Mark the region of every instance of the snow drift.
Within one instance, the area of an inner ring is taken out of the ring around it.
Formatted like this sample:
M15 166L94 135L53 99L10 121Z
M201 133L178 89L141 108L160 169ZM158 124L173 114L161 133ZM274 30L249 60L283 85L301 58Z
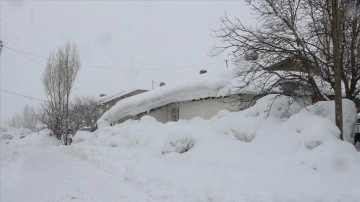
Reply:
M20 163L12 163L7 160L9 169L1 173L2 191L1 199L5 201L55 201L98 201L102 200L111 201L247 201L251 202L270 201L284 202L321 201L326 202L345 201L360 201L360 154L351 143L339 140L339 131L334 123L332 102L324 102L302 109L288 97L271 95L261 99L252 107L240 112L222 111L209 121L198 118L163 124L148 116L144 116L139 120L130 120L112 127L102 127L94 132L77 132L71 146L57 146L49 142L53 148L42 152L35 154L40 158L49 158L54 155L65 161L67 158L69 163L51 167L60 171L65 170L73 175L67 177L52 175L49 170L43 169L37 180L31 181L22 174L35 175L18 167ZM350 125L355 112L353 103L344 100L344 121ZM0 145L12 151L6 154L11 157L12 153L20 150L17 146L23 141L30 144L26 139L6 140L10 143ZM28 158L26 162L37 168L42 166L37 165L34 160ZM26 185L30 191L17 192ZM69 186L55 187L65 181Z
M358 174L360 167L360 155L351 144L339 140L339 131L334 124L332 102L321 102L302 110L291 98L284 96L270 95L261 99L252 107L241 112L233 112L221 111L217 116L210 120L203 120L199 118L163 124L148 116L144 116L139 120L130 120L112 127L104 127L93 133L79 133L74 138L75 143L70 149L75 153L89 160L106 167L110 164L113 168L125 165L131 165L132 174L143 179L138 181L130 177L130 181L134 180L146 189L150 189L151 200L170 201L282 201L357 201L360 197L360 178ZM353 103L345 99L344 104L344 115L345 126L353 125L355 111ZM110 148L99 153L95 148ZM119 160L119 163L113 163L114 158Z

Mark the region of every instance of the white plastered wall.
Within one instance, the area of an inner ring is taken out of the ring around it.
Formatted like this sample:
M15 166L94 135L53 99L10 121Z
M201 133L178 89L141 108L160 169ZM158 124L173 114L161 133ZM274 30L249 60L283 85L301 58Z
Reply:
M239 110L239 105L234 103L228 102L224 102L223 98L215 98L213 99L208 99L204 100L192 101L181 102L179 106L179 119L187 119L187 120L191 119L195 117L200 117L204 119L210 119L216 115L218 114L218 112L222 110L237 111Z

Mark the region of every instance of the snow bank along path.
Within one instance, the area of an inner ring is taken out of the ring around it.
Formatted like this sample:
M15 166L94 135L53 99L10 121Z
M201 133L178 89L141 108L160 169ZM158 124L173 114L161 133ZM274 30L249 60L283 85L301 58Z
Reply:
M355 202L360 201L360 155L350 143L338 140L339 132L332 120L333 102L322 102L303 110L296 104L286 105L290 98L281 96L274 101L272 96L267 96L245 111L233 113L223 111L211 120L194 119L189 121L185 120L163 124L158 122L151 117L145 116L137 121L130 120L112 127L103 127L94 132L80 132L75 135L73 144L69 147L57 146L57 142L51 142L48 136L43 136L42 146L36 146L40 141L35 134L22 139L10 140L8 144L2 140L1 150L9 151L1 154L1 201L22 201L27 198L33 201L244 201L248 202L273 201L292 201ZM344 105L351 110L345 110L346 124L351 125L350 120L355 112L353 103L344 100ZM268 107L271 102L273 107Z
M122 178L109 171L78 157L79 156L71 154L69 150L54 138L49 136L45 133L37 134L27 134L25 138L20 139L18 131L9 132L14 135L13 140L1 140L1 178L0 201L9 202L40 201L142 201L146 199L146 195L134 189L134 187L121 183Z

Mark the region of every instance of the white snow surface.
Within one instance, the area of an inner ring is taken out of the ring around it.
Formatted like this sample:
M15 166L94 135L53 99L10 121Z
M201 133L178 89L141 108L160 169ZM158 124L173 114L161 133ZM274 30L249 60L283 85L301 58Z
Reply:
M360 154L352 144L338 139L339 129L334 125L331 102L322 102L303 110L295 103L287 105L291 98L273 95L262 98L252 107L241 112L222 111L210 121L199 118L163 124L148 116L144 116L139 120L130 120L112 127L103 127L94 132L79 132L75 135L71 146L63 146L52 136L43 131L39 133L27 133L22 139L23 133L16 130L1 131L1 135L12 134L14 139L1 139L1 172L0 201L108 201L169 201L173 202L194 201L297 202L360 202ZM343 102L349 110L344 112L345 120L350 120L354 115L351 102Z
M355 103L347 99L342 99L343 123L344 137L346 141L352 142L353 140L353 135L354 129L356 125L357 115ZM316 114L329 120L335 123L335 101L320 101L313 105L306 108L309 113L312 114Z

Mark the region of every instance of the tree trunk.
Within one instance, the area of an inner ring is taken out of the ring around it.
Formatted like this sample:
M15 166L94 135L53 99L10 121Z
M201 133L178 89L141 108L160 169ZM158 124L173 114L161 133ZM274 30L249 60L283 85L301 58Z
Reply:
M340 131L340 139L344 141L343 132L343 126L342 107L342 103L341 82L341 73L340 60L339 55L340 57L339 49L340 51L339 34L339 26L338 19L339 21L338 6L338 0L332 0L332 16L333 14L332 23L332 32L333 46L334 68L334 77L335 83L334 87L335 93L335 112L336 124Z

